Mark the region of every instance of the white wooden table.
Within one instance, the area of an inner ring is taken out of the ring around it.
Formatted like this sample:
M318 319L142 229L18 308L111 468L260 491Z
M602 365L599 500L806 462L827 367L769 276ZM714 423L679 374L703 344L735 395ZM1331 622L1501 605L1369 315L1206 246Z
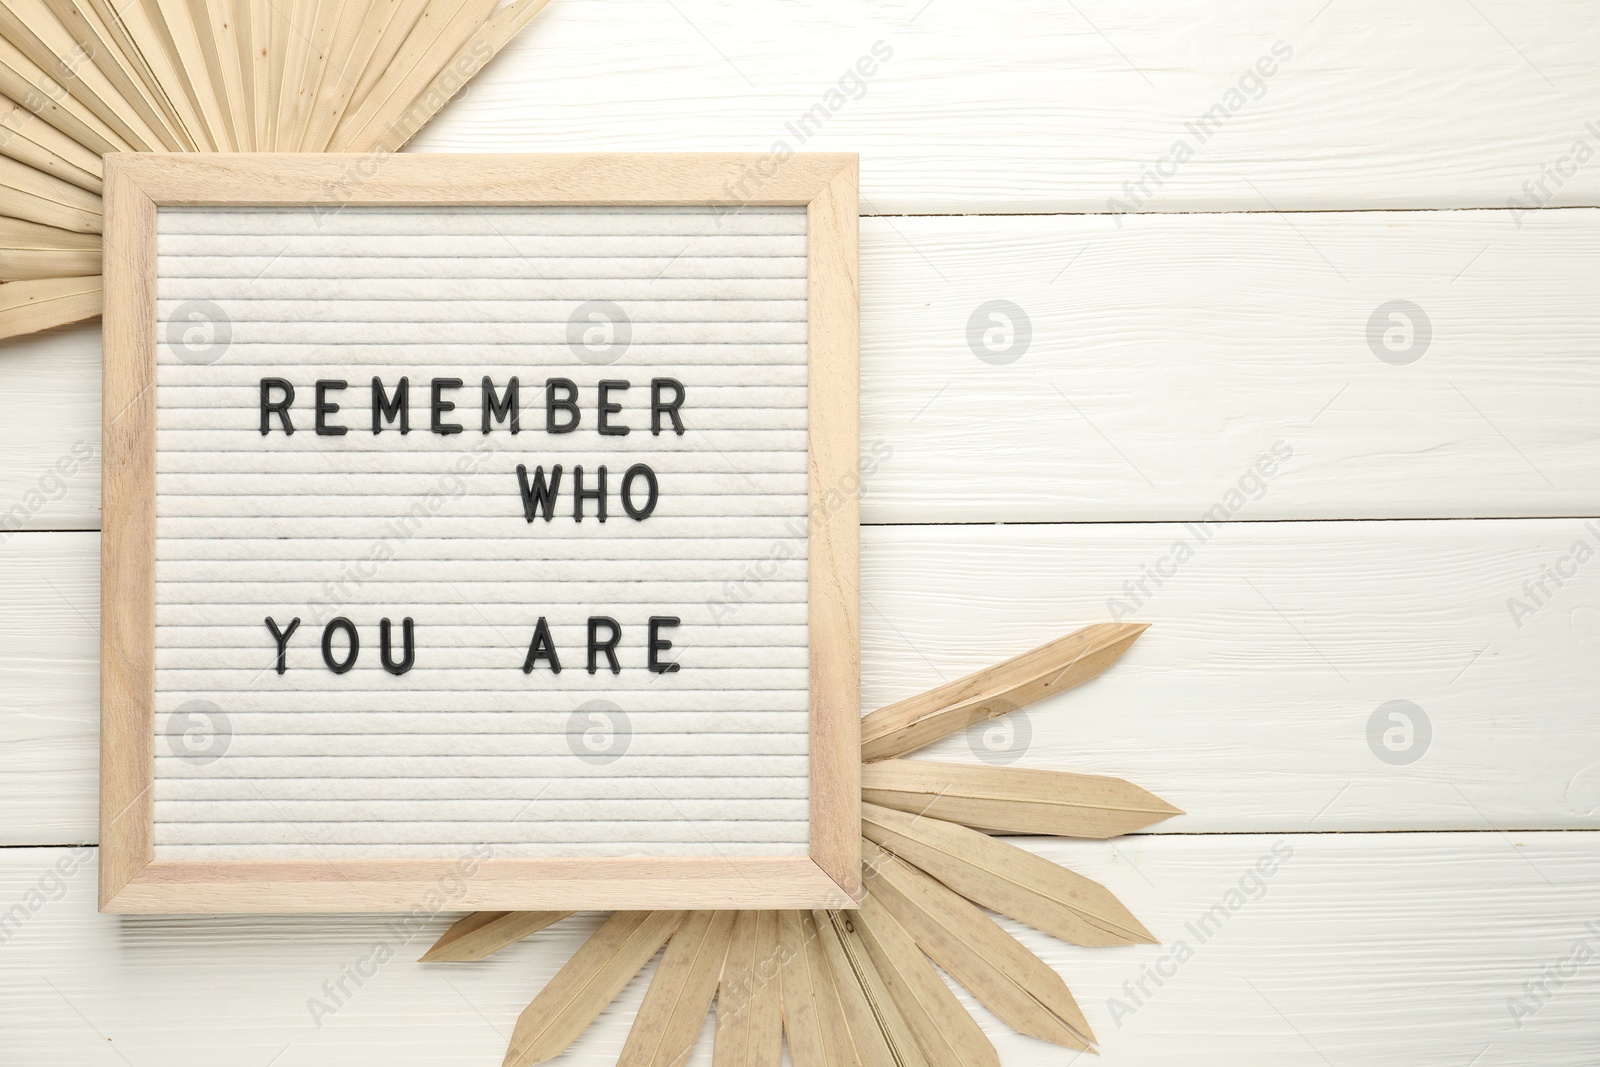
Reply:
M1600 303L1600 82L1596 7L1580 0L1105 2L558 0L415 144L426 150L770 150L775 142L862 153L863 451L880 459L863 495L863 690L873 708L1117 612L1156 624L1115 670L1090 686L1028 711L1022 730L945 742L940 755L1123 775L1153 789L1190 813L1117 843L1029 842L1110 885L1167 944L1116 950L1071 949L1022 931L1064 973L1100 1035L1106 1064L1593 1065L1600 1045L1600 524ZM497 1064L517 1013L595 922L573 919L480 965L426 967L412 962L451 915L400 925L391 917L120 919L95 913L99 328L92 324L0 346L0 1018L0 1062L11 1064ZM571 1063L611 1063L644 979L569 1054ZM1073 1055L1013 1034L977 1008L1008 1064L1065 1063ZM1250 874L1275 849L1281 862L1269 880ZM878 47L872 75L848 74Z

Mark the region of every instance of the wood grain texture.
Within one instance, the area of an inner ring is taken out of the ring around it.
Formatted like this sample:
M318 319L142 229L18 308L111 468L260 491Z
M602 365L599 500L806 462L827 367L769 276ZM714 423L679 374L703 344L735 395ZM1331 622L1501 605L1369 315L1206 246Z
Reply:
M396 846L394 859L217 861L202 859L154 860L142 865L103 907L117 914L274 912L278 913L411 911L435 895L440 884L463 883L455 898L460 906L476 910L549 911L580 901L595 909L641 910L658 904L697 908L722 907L731 909L800 906L819 900L838 908L854 903L810 858L719 855L710 857L652 856L643 848L638 856L519 859L482 858L494 852L486 846L460 850L459 859L437 860L437 846L409 852Z
M1600 433L1586 413L1600 395L1590 341L1600 324L1591 296L1600 211L1567 209L1515 222L1509 212L1329 213L1283 219L1267 214L1146 216L1119 230L1103 217L862 219L862 519L866 522L1196 520L1222 503L1236 520L1587 515L1600 485ZM0 400L0 500L16 498L42 457L95 430L98 334L85 330L7 343L6 366L48 357L61 365L48 384L26 372ZM1368 318L1391 299L1410 299L1426 311L1434 334L1428 350L1409 366L1386 364L1367 345ZM1032 346L1013 363L995 366L975 356L967 335L973 312L994 298L1013 301L1032 318ZM28 520L35 529L97 528L99 486L76 479L65 496ZM1264 479L1254 470L1280 440L1293 454Z
M1528 996L1522 985L1570 956L1600 906L1600 855L1590 833L1482 834L1143 837L1116 842L1029 842L1042 853L1107 883L1145 918L1166 944L1114 950L1076 950L1007 920L1001 923L1067 979L1100 1039L1103 1063L1147 1066L1180 1060L1206 1067L1232 1067L1245 1055L1295 1067L1359 1064L1387 1067L1464 1064L1490 1044L1484 1059L1586 1067L1600 1034L1592 1006L1600 985L1593 963L1583 965L1517 1029L1507 1001ZM517 1015L600 922L599 915L578 916L481 964L457 968L414 965L410 959L455 917L449 911L411 922L385 916L114 919L94 914L93 851L70 874L54 869L71 854L55 850L0 850L0 901L25 913L5 927L5 967L0 969L0 1018L10 1059L31 1064L63 1055L103 1056L107 1037L135 1063L214 1064L218 1048L262 1064L291 1041L303 1067L344 1066L357 1046L404 1066L476 1067L499 1061ZM646 987L646 973L572 1047L566 1062L579 1067L610 1067ZM1014 1033L958 987L1006 1063L1057 1062L1071 1054ZM709 1031L688 1064L711 1063ZM1143 980L1145 990L1136 1006L1123 985ZM209 1009L198 1028L192 1006L199 1002ZM1283 853L1270 877L1256 869ZM358 965L371 977L342 979Z
M766 158L748 153L657 153L648 156L598 153L550 153L537 156L406 154L372 159L360 153L301 154L287 158L243 152L205 155L127 155L120 163L154 201L164 206L302 206L319 203L328 206L543 205L732 206L726 189ZM835 153L798 155L776 169L755 194L736 202L762 206L804 206L826 189L841 168L853 165L854 156ZM464 173L471 173L471 183L462 185Z
M1593 23L1579 0L1527 10L1505 3L1479 4L1481 12L1434 4L1398 10L1372 0L1347 5L1244 3L1219 11L1204 2L1064 5L1034 0L994 10L972 5L926 9L916 0L864 7L840 0L752 20L735 0L692 0L675 9L637 0L592 11L571 3L550 9L416 143L426 150L531 150L581 144L630 149L695 144L771 152L775 140L862 152L865 202L873 212L1101 211L1131 183L1163 210L1296 210L1365 207L1500 207L1585 136L1599 77L1587 58ZM1600 172L1586 166L1560 186L1561 203L1591 202L1600 188ZM670 84L671 93L639 94L643 84Z
M100 640L100 783L101 907L108 907L153 858L155 550L155 293L156 207L122 171L119 158L106 165L106 198L114 213L107 237L113 252L105 261L106 307L103 328L108 353L104 369L102 436L104 457Z
M1599 759L1587 695L1600 686L1592 576L1583 569L1518 628L1506 603L1588 534L1582 520L1227 524L1137 611L1153 628L1115 668L1089 685L928 748L919 759L1121 776L1189 812L1160 824L1161 831L1555 828L1600 826ZM863 548L863 704L881 707L1036 645L1109 611L1107 603L1190 533L1178 525L1107 527L866 529ZM11 697L0 717L0 818L6 844L93 840L96 736L96 548L94 536L17 533L0 545L0 597L31 609L0 620L11 654L0 660L0 683ZM1433 740L1411 764L1385 763L1369 744L1369 724L1382 704L1408 700L1432 721ZM39 505L67 475L47 466L34 472Z
M811 855L848 895L860 890L859 814L861 733L857 710L860 704L859 503L860 488L858 210L856 160L851 156L807 207L808 483L808 576L811 714Z

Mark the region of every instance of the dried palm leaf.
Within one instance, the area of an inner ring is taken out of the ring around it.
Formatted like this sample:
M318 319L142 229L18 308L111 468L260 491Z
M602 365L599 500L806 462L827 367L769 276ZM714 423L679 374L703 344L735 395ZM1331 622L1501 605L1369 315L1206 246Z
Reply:
M0 37L0 94L18 102L49 124L96 153L129 150L131 146L81 103L77 101L56 81L30 60L4 37Z
M396 56L428 8L430 0L377 0L372 9L372 18L382 26L367 62L355 78L355 84L339 118L340 122L368 98L372 90L391 67ZM328 150L343 150L333 146L332 136Z
M683 920L684 912L616 912L590 937L518 1017L503 1067L517 1067L544 1062L564 1052L656 953Z
M178 78L178 84L200 118L212 144L220 151L236 150L226 116L226 110L214 85L201 45L202 29L196 26L188 0L145 0L147 6L159 16L152 20L157 39L163 47Z
M736 914L732 911L690 912L674 932L635 1018L618 1060L618 1067L677 1067L686 1060L702 1028L716 992Z
M968 898L1076 945L1101 946L1156 942L1155 938L1104 886L1016 846L962 826L863 803L863 832L867 838L900 858L925 871Z
M1061 977L972 903L938 881L873 847L866 853L872 876L867 896L895 919L923 951L1017 1032L1068 1047L1086 1049L1094 1044L1093 1032Z
M89 276L100 270L101 246L98 235L79 233L8 218L0 218L0 280L9 281Z
M819 999L818 984L832 981L825 975L813 974L813 958L807 947L807 942L814 939L815 923L810 924L809 935L798 911L777 912L781 947L780 970L783 1029L794 1067L828 1067L831 1054L844 1055L849 1045L842 1018L836 1011L836 997L830 1004Z
M43 0L0 0L0 34L38 67L129 144L142 151L158 150L163 146L159 138L126 102L106 76L82 51L70 32L55 18Z
M337 150L363 152L386 146L396 138L403 144L422 124L409 113L420 105L423 93L494 9L499 0L462 0L455 4L431 3L391 65L366 99L341 124L332 141Z
M895 1067L895 1054L869 1003L865 992L844 956L843 950L825 913L803 913L799 914L801 927L807 934L806 949L810 958L814 987L823 1016L831 1015L834 1023L824 1034L831 1035L829 1064L857 1064L861 1067Z
M217 99L228 142L235 151L249 151L253 140L250 117L247 111L239 46L239 31L234 19L233 0L189 0L189 12L210 83L212 95Z
M1130 833L1183 812L1143 789L1117 778L1041 770L952 764L909 760L889 760L862 766L863 799L881 806L993 832L1104 839Z
M769 911L740 911L737 916L716 994L716 1027L713 1048L713 1067L779 1067L782 1060L782 999L779 971L778 913Z
M911 1025L894 999L872 960L852 919L837 910L815 916L820 927L825 921L829 927L821 935L836 974L852 977L870 1013L870 1019L864 1024L879 1032L891 1055L893 1063L903 1067L932 1067L914 1033Z
M517 0L496 11L499 0L286 0L271 4L237 0L0 0L0 219L0 278L31 283L9 293L0 313L0 338L97 315L100 295L79 279L100 274L98 240L15 244L10 240L25 225L92 236L101 229L102 155L119 151L397 150L544 6L547 0ZM54 287L33 283L74 278Z
M311 113L311 120L301 139L300 150L306 152L324 152L340 120L344 117L362 71L370 61L374 50L385 29L381 18L392 5L392 0L349 0L335 36Z
M978 1024L963 1007L914 942L913 938L875 897L869 895L861 901L861 909L845 920L846 931L860 938L884 984L931 1067L1000 1067L999 1055Z
M45 5L75 41L78 54L92 62L151 130L159 136L164 147L173 151L193 150L193 146L165 109L159 94L150 89L128 57L124 55L111 32L90 4L66 0L44 0Z
M38 331L90 318L100 314L102 303L101 277L92 276L5 282L0 285L0 339Z
M313 43L309 27L314 23L318 4L317 0L291 0L285 9L287 14L283 24L282 67L275 110L276 128L272 151L297 151L303 126L309 114L305 91L306 70Z
M61 179L97 195L103 190L101 159L41 120L29 110L6 98L0 96L0 154L45 174Z
M4 196L0 203L0 214L40 224L83 233L100 233L102 226L100 197L75 185L4 156L0 156L0 191Z
M480 912L470 914L457 922L420 958L419 962L467 962L482 959L570 916L574 912Z
M415 103L377 139L360 145L363 150L370 149L392 151L405 142L467 83L513 37L540 11L548 4L549 0L518 0L502 9L480 27L417 97Z
M272 110L269 102L276 99L273 83L272 23L276 20L275 8L269 5L237 0L248 7L250 50L247 68L254 151L269 151L272 142L269 121Z
M874 761L898 757L954 733L1095 678L1118 659L1148 626L1144 624L1095 624L1016 657L869 714L862 721L863 760Z
M146 90L159 104L168 121L183 137L185 150L208 151L217 147L210 139L203 121L182 86L182 78L171 57L161 43L160 37L144 4L112 0L85 0L81 6L93 11L131 73L135 73Z
M991 669L877 713L877 762L863 767L864 872L867 894L856 912L744 912L734 921L717 995L716 1067L770 1066L779 1062L778 1015L795 1066L998 1067L996 1051L930 962L930 958L1017 1031L1072 1049L1093 1051L1093 1031L1060 976L976 906L982 904L1076 944L1109 945L1154 941L1149 933L1103 886L977 830L1110 837L1178 813L1178 809L1119 779L1039 771L948 765L890 758L968 725L1093 677L1117 658L1145 627L1099 626L1084 630ZM488 921L467 917L456 928ZM704 996L701 976L692 1003Z

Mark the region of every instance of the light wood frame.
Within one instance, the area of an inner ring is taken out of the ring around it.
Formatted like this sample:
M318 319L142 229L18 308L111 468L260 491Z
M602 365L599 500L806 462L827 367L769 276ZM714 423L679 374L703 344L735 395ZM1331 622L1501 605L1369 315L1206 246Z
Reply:
M102 912L293 912L583 909L850 908L860 894L859 507L857 156L850 154L776 156L743 154L399 155L121 154L106 156L101 691L100 905ZM156 208L188 206L722 206L806 206L808 221L810 857L747 858L485 859L465 874L456 860L176 861L154 859L154 638L156 271Z

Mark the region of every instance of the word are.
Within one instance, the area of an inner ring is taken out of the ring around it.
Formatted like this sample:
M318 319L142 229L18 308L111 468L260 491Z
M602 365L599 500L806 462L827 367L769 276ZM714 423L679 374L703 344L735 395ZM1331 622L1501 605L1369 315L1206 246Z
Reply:
M622 669L616 650L622 639L622 628L615 619L607 616L589 616L587 622L587 674L597 674L599 657L603 655L612 674L620 674ZM666 674L677 672L682 664L662 661L658 655L673 648L673 643L659 636L661 629L680 626L681 619L676 616L649 616L647 633L647 668L651 673ZM563 668L552 639L546 617L540 616L537 622L522 669L524 674L531 674L540 660L544 660L552 674L559 674Z
M390 391L379 377L373 376L370 387L370 428L373 436L391 428L406 436L411 430L410 379L402 376ZM559 435L576 431L585 423L579 386L570 379L553 377L545 380L543 405L546 432ZM480 396L481 433L503 425L512 434L521 433L521 386L518 377L511 377L501 392L489 376L482 377ZM298 394L293 384L282 377L263 377L259 384L259 431L265 437L276 427L287 436L297 432L291 413ZM653 378L650 383L649 419L651 435L660 435L665 424L678 437L686 433L680 411L686 399L685 386L674 378ZM430 381L428 407L429 431L444 436L464 433L464 424L454 421L463 379L437 376ZM617 420L625 408L615 396L632 388L632 383L621 378L598 381L593 402L595 430L602 436L626 436L634 428ZM320 379L315 382L311 421L316 436L344 436L351 427L332 421L345 406L331 397L349 388L348 380Z
M360 652L360 640L355 624L348 618L341 616L331 620L324 626L321 641L321 651L324 665L335 674L344 674L355 666ZM403 675L413 667L415 658L414 625L412 617L402 619L403 656L397 661L393 658L391 620L386 617L380 621L380 659L385 670L392 675ZM275 672L281 676L287 669L287 650L289 641L301 623L299 616L294 618L282 629L270 615L264 622L276 644ZM345 649L342 656L334 650L335 638L342 634L345 639Z

